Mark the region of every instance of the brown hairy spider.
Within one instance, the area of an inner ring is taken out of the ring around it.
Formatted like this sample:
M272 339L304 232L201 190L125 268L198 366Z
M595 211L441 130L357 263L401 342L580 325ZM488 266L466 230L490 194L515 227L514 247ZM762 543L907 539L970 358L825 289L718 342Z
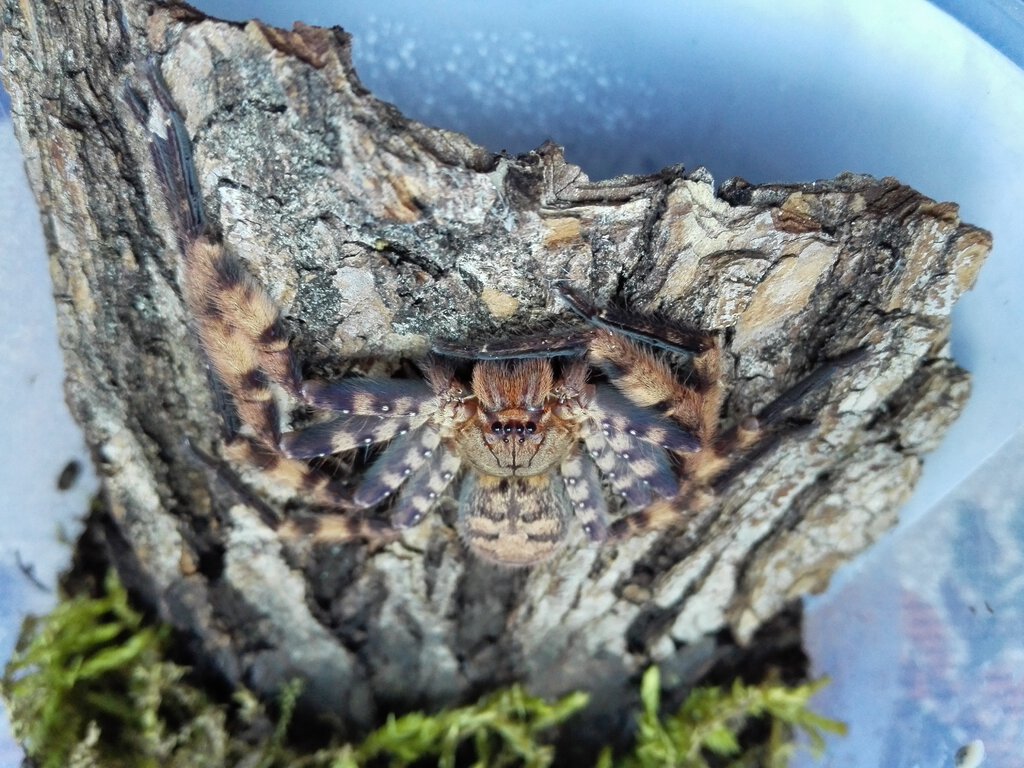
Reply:
M314 504L347 511L282 524L283 533L333 541L377 536L414 526L435 508L450 486L458 488L457 531L475 555L504 565L529 566L549 559L564 544L572 517L578 520L590 541L599 542L672 525L711 495L713 482L731 465L730 456L756 443L765 425L832 373L834 366L821 368L758 415L719 435L722 392L719 349L715 336L615 310L597 308L567 285L556 286L559 296L588 325L557 339L525 338L476 350L440 345L420 365L422 379L344 378L334 382L302 381L278 307L238 260L208 235L185 128L154 69L149 80L163 115L154 121L138 95L129 90L126 98L142 123L151 125L150 147L171 210L175 217L184 258L183 295L214 378L229 397L239 424L227 446L230 455L255 462L271 477L301 491ZM352 491L341 488L304 460L385 444ZM282 434L275 386L302 403L332 414L332 419ZM351 513L376 508L391 498L389 526ZM605 485L618 495L626 515L610 524ZM677 372L687 360L685 379Z
M607 500L602 487L602 475L635 515L631 524L642 527L646 509L655 498L673 498L680 489L676 454L688 454L693 469L716 459L714 440L718 411L717 347L707 334L688 334L699 349L695 386L682 386L666 362L624 334L609 330L611 314L594 310L577 295L562 287L561 296L598 325L593 331L575 335L559 346L537 354L529 340L480 352L447 347L447 355L473 357L468 385L458 377L452 361L435 355L422 362L423 381L348 378L333 383L306 382L301 389L306 402L341 415L330 421L281 436L281 450L291 458L312 458L390 440L363 477L351 498L356 507L373 508L395 493L390 520L396 529L415 525L434 507L447 487L462 473L457 526L460 534L478 556L509 565L530 565L550 558L565 541L570 519L575 516L592 542L608 538ZM612 383L588 383L591 366L599 366ZM644 331L637 320L628 331L637 336Z

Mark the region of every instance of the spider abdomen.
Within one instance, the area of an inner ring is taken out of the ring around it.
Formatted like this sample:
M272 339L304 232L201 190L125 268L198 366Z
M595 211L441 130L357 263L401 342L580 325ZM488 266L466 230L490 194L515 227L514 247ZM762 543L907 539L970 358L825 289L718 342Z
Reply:
M529 566L548 560L562 545L567 535L568 507L561 483L548 475L525 477L496 477L472 473L464 480L459 502L458 531L468 546L479 556L490 561L511 566Z

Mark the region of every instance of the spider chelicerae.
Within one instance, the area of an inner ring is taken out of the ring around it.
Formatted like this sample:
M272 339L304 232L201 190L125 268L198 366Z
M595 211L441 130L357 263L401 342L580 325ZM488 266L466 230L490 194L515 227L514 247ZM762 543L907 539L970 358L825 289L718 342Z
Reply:
M475 349L440 344L420 365L420 379L345 378L328 382L302 380L278 306L238 260L208 233L185 127L159 77L152 72L153 112L131 88L126 100L150 132L150 149L175 223L184 260L182 291L214 378L227 394L241 428L228 439L227 454L255 463L270 477L302 492L311 503L336 510L312 517L287 520L279 527L284 534L330 540L385 536L419 523L452 490L459 500L456 528L468 547L482 558L506 565L528 566L550 559L564 544L574 517L592 542L602 542L672 525L705 502L735 454L757 443L768 424L831 374L836 364L823 366L759 413L720 433L722 394L720 351L715 335L615 309L601 309L565 283L553 288L584 326L562 334L520 338ZM352 489L342 486L306 460L383 445ZM332 418L282 434L276 389ZM358 513L390 503L389 524ZM609 521L609 499L614 494L624 515Z

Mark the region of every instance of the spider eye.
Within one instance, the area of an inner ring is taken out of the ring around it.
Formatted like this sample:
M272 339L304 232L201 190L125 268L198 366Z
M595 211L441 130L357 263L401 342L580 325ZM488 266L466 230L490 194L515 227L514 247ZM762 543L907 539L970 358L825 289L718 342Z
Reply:
M534 434L536 430L536 423L532 421L527 421L525 425L525 432L528 434Z
M501 434L504 431L503 426L500 421L494 421L491 426L492 432Z

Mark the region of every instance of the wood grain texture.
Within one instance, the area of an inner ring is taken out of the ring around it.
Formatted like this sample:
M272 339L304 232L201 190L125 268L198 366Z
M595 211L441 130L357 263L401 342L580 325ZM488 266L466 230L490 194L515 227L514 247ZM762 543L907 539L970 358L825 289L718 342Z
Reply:
M948 352L949 310L974 279L991 245L988 233L960 222L955 204L934 202L894 180L848 175L811 184L755 187L734 179L717 190L706 173L671 168L653 176L592 182L552 144L518 158L495 155L460 135L412 122L358 84L345 32L298 25L291 31L211 20L186 7L131 0L3 0L0 43L16 129L44 221L68 377L67 397L93 451L111 516L110 555L136 591L195 642L192 651L225 678L271 694L296 674L309 680L303 704L353 733L391 710L450 703L517 679L543 695L581 688L602 692L612 713L644 665L656 660L686 683L709 657L707 637L726 629L741 643L889 529L920 473L921 461L964 405L970 384ZM602 549L589 547L578 529L567 553L532 571L501 570L469 559L442 513L376 553L359 546L315 548L283 543L253 504L197 461L185 439L217 453L221 420L181 297L181 267L142 133L119 95L152 55L187 122L208 214L226 243L283 308L309 375L387 374L440 338L456 343L556 327L573 319L548 290L551 280L566 280L597 298L721 332L726 383L725 427L762 407L825 360L863 346L869 355L797 407L798 428L784 429L686 529Z

